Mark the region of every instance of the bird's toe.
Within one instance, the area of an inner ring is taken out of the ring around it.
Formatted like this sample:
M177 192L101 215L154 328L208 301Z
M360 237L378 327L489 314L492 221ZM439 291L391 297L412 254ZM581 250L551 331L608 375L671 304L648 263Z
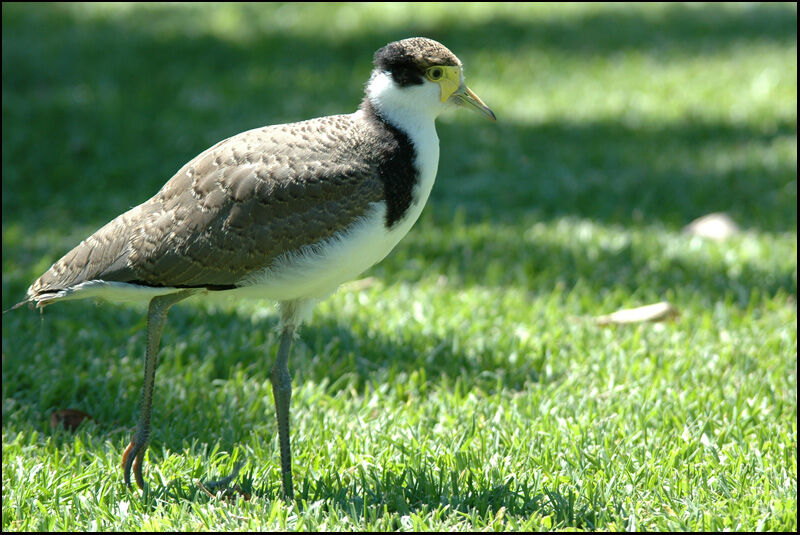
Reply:
M130 489L131 485L130 475L132 470L137 484L140 489L144 489L144 482L142 474L143 457L146 449L146 444L141 444L132 439L124 453L122 461L124 473L124 482Z

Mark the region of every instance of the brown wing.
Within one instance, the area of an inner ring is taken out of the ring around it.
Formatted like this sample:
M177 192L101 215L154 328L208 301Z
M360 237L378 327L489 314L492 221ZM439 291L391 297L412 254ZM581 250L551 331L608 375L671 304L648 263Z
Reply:
M116 218L84 241L55 264L30 287L29 298L59 291L89 280L132 282L154 286L193 287L230 287L250 272L268 266L277 256L332 236L336 229L351 223L364 213L369 204L384 198L384 187L377 173L381 162L367 156L381 137L363 122L356 122L352 116L342 115L248 131L221 142L190 161L151 199Z

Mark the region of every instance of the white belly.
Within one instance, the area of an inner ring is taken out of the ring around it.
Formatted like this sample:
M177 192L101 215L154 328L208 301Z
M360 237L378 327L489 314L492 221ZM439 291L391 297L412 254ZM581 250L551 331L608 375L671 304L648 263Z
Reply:
M312 246L306 246L299 251L288 254L280 258L270 267L248 276L241 283L237 293L245 293L251 296L283 301L302 299L321 299L332 293L343 283L357 277L367 269L382 260L406 234L418 217L424 203L418 203L410 208L407 216L391 229L385 228L385 203L372 203L367 215L352 225L346 232Z

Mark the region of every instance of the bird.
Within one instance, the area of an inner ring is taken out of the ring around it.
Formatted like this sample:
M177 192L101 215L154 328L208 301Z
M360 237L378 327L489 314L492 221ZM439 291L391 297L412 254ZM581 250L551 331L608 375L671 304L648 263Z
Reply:
M292 390L288 361L293 338L302 323L309 321L313 306L384 258L408 232L425 206L437 173L440 147L434 120L444 111L460 105L496 122L495 113L465 84L462 62L444 45L426 37L413 37L388 43L373 54L373 69L356 112L247 130L217 143L182 166L153 197L113 219L67 253L29 286L23 302L41 308L59 301L88 298L148 302L144 374L139 415L134 433L121 458L125 485L131 488L131 471L139 488L145 488L142 470L150 437L155 373L161 335L169 308L186 298L216 294L274 300L278 310L279 348L270 372L280 447L282 496L293 500L289 415Z

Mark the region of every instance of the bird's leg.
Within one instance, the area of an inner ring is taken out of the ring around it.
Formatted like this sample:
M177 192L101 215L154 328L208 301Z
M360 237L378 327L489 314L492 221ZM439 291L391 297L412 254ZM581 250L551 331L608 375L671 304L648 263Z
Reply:
M138 486L144 490L144 481L142 475L143 457L149 441L153 391L155 370L158 363L158 351L161 335L169 308L176 303L194 294L196 290L185 290L176 293L154 297L149 304L147 324L147 339L144 380L140 412L136 430L130 442L123 455L124 479L126 486L131 487L130 475L132 469Z
M291 457L289 427L289 412L292 388L291 383L291 378L288 367L288 360L294 329L294 325L285 325L282 331L280 344L277 356L271 371L270 377L273 388L273 395L276 407L276 412L278 427L281 459L282 483L284 499L293 500L293 487L291 467Z

